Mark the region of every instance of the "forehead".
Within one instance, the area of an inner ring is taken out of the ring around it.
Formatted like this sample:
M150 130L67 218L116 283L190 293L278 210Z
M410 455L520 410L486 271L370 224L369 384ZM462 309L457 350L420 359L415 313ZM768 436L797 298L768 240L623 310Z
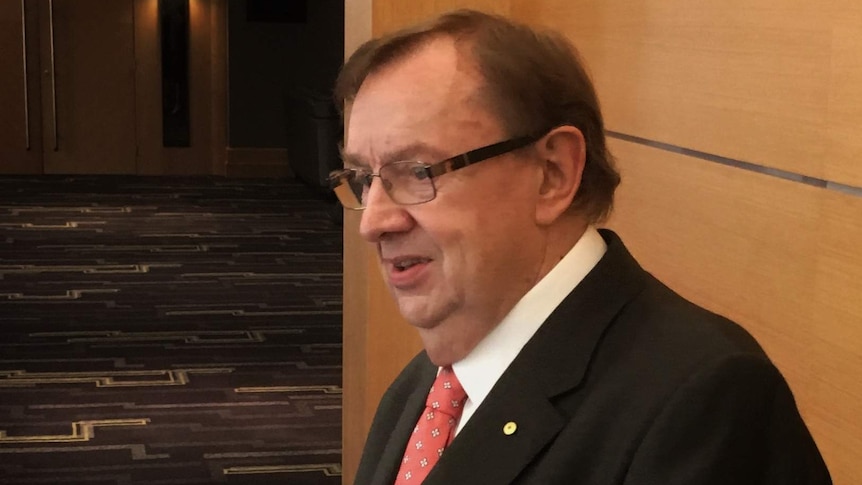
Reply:
M482 79L473 66L460 55L454 41L448 38L438 38L420 47L416 51L370 75L361 86L350 109L344 152L352 161L362 165L376 166L400 158L413 151L413 156L444 158L481 145L483 141L493 142L502 131L498 122L491 114L481 99Z

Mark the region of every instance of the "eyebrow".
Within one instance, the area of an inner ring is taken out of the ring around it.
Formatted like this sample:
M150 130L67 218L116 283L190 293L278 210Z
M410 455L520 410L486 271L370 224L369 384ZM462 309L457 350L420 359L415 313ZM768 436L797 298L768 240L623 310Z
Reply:
M391 152L385 153L379 157L381 161L381 165L386 165L397 161L416 160L431 164L447 159L449 156L440 149L432 146L423 142L414 142ZM347 152L340 143L339 148L340 154L345 166L357 168L370 169L370 163L359 154Z
M362 161L360 156L349 153L345 151L344 145L343 141L340 141L337 146L340 158L346 168L369 168L370 166Z

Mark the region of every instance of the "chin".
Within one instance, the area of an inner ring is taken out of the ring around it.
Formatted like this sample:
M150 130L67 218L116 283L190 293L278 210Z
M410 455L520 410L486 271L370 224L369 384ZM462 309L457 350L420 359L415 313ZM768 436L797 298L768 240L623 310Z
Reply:
M412 326L421 330L431 330L437 327L440 323L439 319L431 318L422 312L415 312L408 309L401 308L400 312L406 321Z
M409 296L403 295L395 299L400 313L409 324L420 329L428 329L436 327L442 319L438 311L428 305L427 297L418 296Z

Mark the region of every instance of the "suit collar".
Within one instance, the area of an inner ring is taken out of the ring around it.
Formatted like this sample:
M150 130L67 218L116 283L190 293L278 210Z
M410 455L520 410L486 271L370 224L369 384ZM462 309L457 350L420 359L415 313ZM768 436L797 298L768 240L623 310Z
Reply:
M566 420L554 407L554 397L577 388L582 381L602 337L617 314L643 288L646 275L613 232L603 229L602 234L608 245L608 252L576 289L557 308L525 347L496 384L486 399L447 450L424 483L429 484L474 483L510 483L565 425ZM516 423L518 429L512 434L504 434L503 427L510 422ZM415 423L418 411L408 425ZM406 439L398 451L403 451Z
M453 368L470 399L464 411L470 414L487 396L496 382L515 359L527 343L561 303L580 283L602 258L607 250L607 246L600 234L594 227L590 226L571 249L520 299L503 319L464 359L453 364Z
M609 230L600 230L608 246L607 253L567 298L562 302L523 350L511 367L528 371L532 377L522 375L518 378L540 379L549 398L571 390L580 384L603 334L623 307L643 289L647 274L634 259L617 235Z

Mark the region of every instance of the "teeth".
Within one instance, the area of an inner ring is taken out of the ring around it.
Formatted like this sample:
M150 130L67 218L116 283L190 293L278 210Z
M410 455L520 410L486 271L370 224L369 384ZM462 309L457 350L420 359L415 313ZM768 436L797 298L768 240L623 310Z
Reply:
M399 270L403 270L412 266L420 263L426 261L426 260L419 258L412 259L407 259L399 261L393 265Z

